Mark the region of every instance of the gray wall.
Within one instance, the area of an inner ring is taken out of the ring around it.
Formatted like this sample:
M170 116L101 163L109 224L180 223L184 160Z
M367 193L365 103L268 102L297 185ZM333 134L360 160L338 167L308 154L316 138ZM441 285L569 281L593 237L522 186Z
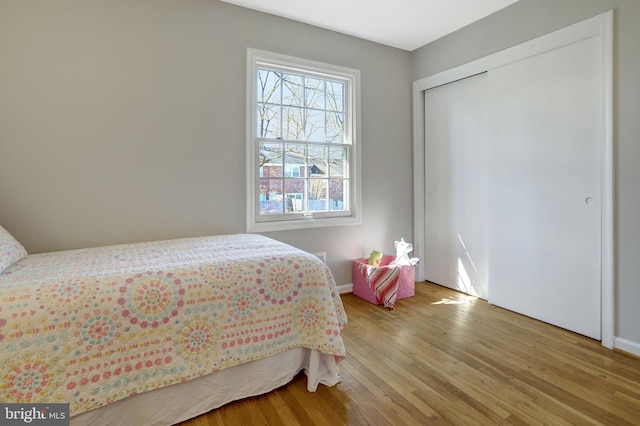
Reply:
M271 233L267 235L312 252L327 251L329 264L339 284L350 283L352 259L362 257L374 248L393 253L393 240L412 236L411 117L410 53L212 0L115 0L92 2L77 0L1 0L0 5L0 221L31 253L119 243L214 234L245 232L245 103L246 47L251 47L359 69L362 76L363 225Z
M640 250L640 185L640 121L638 117L640 109L640 31L640 3L636 0L522 0L484 19L412 52L412 80L416 80L501 50L614 8L615 19L614 50L614 94L615 192L616 248L616 335L635 344L640 348L640 264L639 260Z

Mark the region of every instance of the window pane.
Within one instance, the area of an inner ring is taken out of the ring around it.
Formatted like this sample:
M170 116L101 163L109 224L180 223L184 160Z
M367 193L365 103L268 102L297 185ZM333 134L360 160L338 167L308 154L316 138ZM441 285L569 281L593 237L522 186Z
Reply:
M327 112L326 135L326 141L334 143L344 143L344 114L340 113L335 113Z
M326 108L327 110L343 112L344 110L344 83L330 81L326 81Z
M266 103L279 104L281 101L281 78L280 73L274 71L262 69L258 69L257 82L257 89L258 91L257 96L258 102Z
M325 142L325 112L323 111L310 110L306 110L305 137L305 141Z
M281 137L280 126L280 106L273 106L265 104L258 104L256 129L257 137L266 138L271 138L275 139Z
M282 144L270 143L260 143L259 159L260 177L282 177L283 161L283 149Z
M309 179L309 212L318 211L327 211L328 209L327 201L328 197L328 179Z
M286 144L285 146L284 167L285 177L306 177L306 145L300 144Z
M348 202L344 202L348 199L348 180L342 179L329 179L329 185L330 211L339 211L348 210Z
M260 193L260 214L266 215L271 214L283 214L283 181L280 179L260 179L259 189Z
M324 146L320 146L310 145L308 149L308 154L309 176L312 177L319 177L328 178L328 148Z
M282 102L284 105L297 106L303 107L304 105L303 77L301 75L289 74L283 74L283 97Z
M306 183L304 179L285 179L285 194L286 198L285 207L285 213L299 213L305 211L305 187Z
M348 152L347 148L339 147L330 147L329 150L329 168L331 177L348 177Z
M324 80L317 79L307 77L305 86L306 90L306 107L316 109L325 109L325 99Z
M300 108L287 107L283 107L283 139L294 140L304 140L304 109Z

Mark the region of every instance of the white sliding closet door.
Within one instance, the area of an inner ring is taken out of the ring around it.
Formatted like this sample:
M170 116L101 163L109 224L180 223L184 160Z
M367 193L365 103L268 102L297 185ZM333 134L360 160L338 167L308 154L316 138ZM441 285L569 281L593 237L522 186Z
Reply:
M614 336L613 228L612 63L613 13L610 11L546 35L414 82L414 152L425 155L424 171L417 166L414 171L417 256L421 257L420 278L485 298L491 303L602 341L604 346L612 349Z
M599 37L593 37L490 70L488 76L491 98L491 111L489 115L490 148L489 203L490 237L490 275L489 302L599 340L601 333L601 180L602 97Z
M426 193L425 222L425 244L424 267L427 280L486 299L487 289L488 221L487 216L488 172L487 107L487 75L483 73L428 90L425 94L425 138L428 142L425 147L425 189Z

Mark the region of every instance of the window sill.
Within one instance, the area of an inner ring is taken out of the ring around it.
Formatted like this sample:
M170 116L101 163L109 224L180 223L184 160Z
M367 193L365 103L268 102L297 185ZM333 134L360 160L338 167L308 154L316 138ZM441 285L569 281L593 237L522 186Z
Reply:
M251 233L256 232L268 232L290 230L308 229L328 227L354 225L358 225L362 223L359 217L338 217L334 218L308 218L297 220L276 221L268 222L252 222L247 223L247 232Z

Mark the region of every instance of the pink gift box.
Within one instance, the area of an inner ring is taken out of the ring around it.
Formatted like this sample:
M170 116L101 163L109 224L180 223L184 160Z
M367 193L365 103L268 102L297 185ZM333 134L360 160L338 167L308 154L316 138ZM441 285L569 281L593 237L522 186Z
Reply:
M369 278L369 271L371 271L371 267L368 268L368 259L359 259L354 261L353 266L353 294L366 300L374 304L383 304L383 301L378 299L371 285ZM383 256L378 268L401 268L399 276L397 295L396 300L414 296L415 294L415 274L414 267L409 265L395 266L388 266L395 258L395 256Z

